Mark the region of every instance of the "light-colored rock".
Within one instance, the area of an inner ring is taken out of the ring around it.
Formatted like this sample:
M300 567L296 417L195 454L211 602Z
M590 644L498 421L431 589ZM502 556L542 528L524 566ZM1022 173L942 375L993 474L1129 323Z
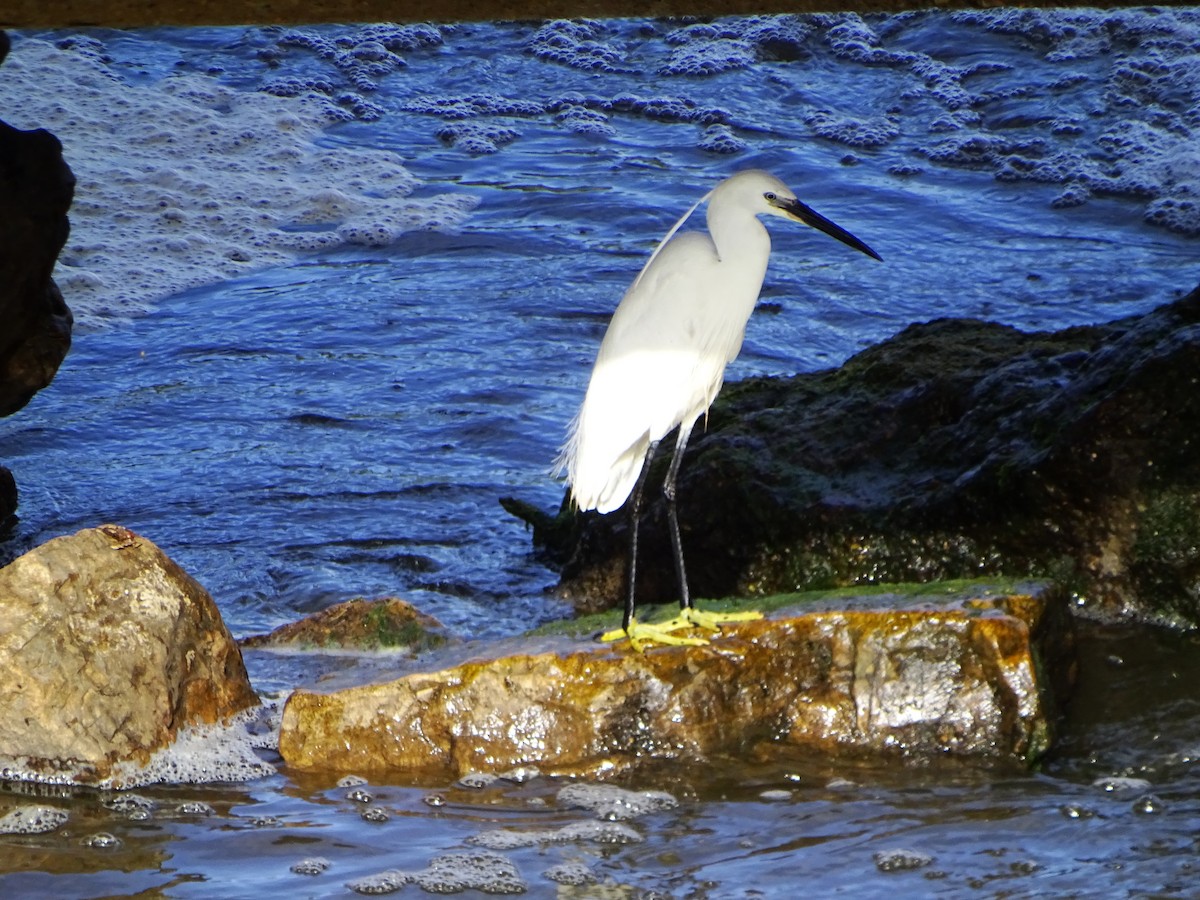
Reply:
M884 752L1033 759L1046 750L1053 734L1054 704L1045 671L1069 672L1069 642L1047 587L1008 596L880 596L729 626L705 647L657 647L644 654L577 641L557 652L521 654L472 661L441 671L327 693L297 690L285 704L279 751L294 769L367 772L385 770L461 775L533 764L548 773L608 775L650 760L700 762L722 754L764 754L789 746L831 751Z
M0 697L0 765L12 776L88 782L104 779L121 761L145 762L154 751L170 743L183 725L217 722L256 703L239 650L208 593L150 541L119 526L107 525L48 541L0 570Z

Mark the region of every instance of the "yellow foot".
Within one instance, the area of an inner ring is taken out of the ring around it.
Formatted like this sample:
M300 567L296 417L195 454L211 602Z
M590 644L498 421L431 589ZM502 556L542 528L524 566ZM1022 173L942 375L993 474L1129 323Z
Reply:
M628 638L633 649L638 652L644 652L644 644L648 642L678 646L700 646L708 643L707 639L701 638L678 636L672 633L683 628L690 627L691 623L682 620L678 617L667 622L655 624L643 623L633 620L628 629L620 628L604 633L600 637L601 642L612 642Z
M690 628L697 628L710 631L718 631L721 624L762 619L762 614L756 611L732 612L704 612L690 607L674 618L665 622L651 624L638 622L635 617L628 630L620 628L602 634L599 639L604 642L612 642L627 638L635 651L643 652L645 643L650 642L671 645L700 646L708 644L707 638L676 636L674 632Z

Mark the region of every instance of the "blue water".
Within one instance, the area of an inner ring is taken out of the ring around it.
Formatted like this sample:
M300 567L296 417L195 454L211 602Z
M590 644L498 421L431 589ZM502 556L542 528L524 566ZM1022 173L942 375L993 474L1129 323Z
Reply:
M0 427L0 457L21 486L20 524L10 554L84 527L115 521L152 539L210 590L235 634L256 633L353 596L403 595L459 633L497 637L565 613L523 527L499 508L505 494L554 509L562 490L546 473L581 395L607 316L661 234L720 177L743 167L770 168L810 204L869 243L885 258L881 266L814 232L772 224L775 247L761 306L729 378L831 367L916 320L975 315L1030 329L1054 329L1147 311L1200 283L1200 240L1180 221L1152 221L1156 202L1190 196L1189 173L1166 165L1200 110L1200 12L1185 8L1164 26L1165 13L925 14L869 19L886 57L865 58L841 37L861 30L855 17L803 18L802 59L766 59L712 76L661 75L681 23L596 22L589 40L621 62L615 74L579 69L529 52L536 25L463 25L442 29L443 44L403 53L408 65L362 92L384 115L331 127L328 144L394 149L425 185L418 194L469 192L479 207L457 232L413 232L384 248L346 248L158 300L151 314L82 329L54 384ZM1132 717L1079 738L1060 768L1039 776L860 770L812 762L787 804L758 800L759 789L794 786L784 772L731 771L712 782L677 784L687 812L653 820L646 845L597 851L608 876L663 896L765 896L814 877L828 892L1022 896L1046 893L1185 896L1196 851L1195 764L1158 768L1167 813L1144 817L1090 788L1096 774L1138 771L1153 754L1189 750L1187 728L1166 728L1162 747ZM157 860L115 863L138 874L105 875L102 856L77 864L91 876L0 875L13 891L88 894L160 889L173 896L243 896L278 888L335 896L348 877L421 864L500 812L468 795L447 812L430 812L421 789L391 788L392 822L368 826L330 784L299 784L282 777L254 788L215 791L218 819L127 826L75 800L86 827L120 830ZM180 68L250 89L284 75L345 79L312 53L280 48L279 29L96 32L123 77L149 84ZM727 155L701 149L705 123L661 119L621 96L670 98L713 114L745 148ZM517 114L493 97L489 112L458 120L417 110L480 92L536 105ZM942 860L918 872L880 874L871 853L912 843ZM446 144L438 130L465 123L513 138L486 153ZM993 143L988 159L937 155L941 141L968 133ZM335 859L334 874L309 881L286 868L311 848ZM579 133L560 113L568 105L600 112L607 133ZM1002 143L1042 142L1043 169L1014 179L1013 160L1034 157ZM1112 152L1108 133L1161 136L1127 158ZM392 843L405 822L428 835L399 859ZM524 858L535 896L552 891L532 850ZM536 816L520 793L494 801L520 821ZM1166 699L1176 722L1196 723L1196 704ZM1079 822L1060 811L1081 796L1096 810ZM261 810L282 814L287 827L249 828ZM1149 693L1179 690L1147 664ZM72 837L43 842L50 856L75 853ZM1133 155L1154 191L1130 190ZM1167 75L1147 83L1131 74L1157 60ZM848 796L824 787L843 774L857 784ZM354 29L321 28L318 35L354 38ZM279 68L264 65L263 48L278 50Z
M405 595L456 629L504 634L562 611L545 592L555 579L530 556L527 533L500 510L496 499L509 493L551 509L562 495L545 473L581 393L606 317L660 235L716 178L755 165L781 174L808 203L871 243L887 261L880 266L812 231L779 227L762 307L729 378L831 366L915 321L941 316L980 316L1035 330L1102 321L1155 307L1200 281L1197 239L1146 223L1144 198L1099 196L1083 206L1054 208L1063 184L998 180L991 170L931 163L921 155L947 135L939 121L965 112L941 101L910 65L857 63L830 37L855 19L805 19L807 62L770 61L708 77L659 76L675 23L595 23L593 43L611 48L631 71L606 75L540 59L528 50L535 25L462 25L444 30L443 45L407 53L408 67L380 80L370 99L385 115L333 127L328 142L394 149L426 186L419 194L468 191L480 204L457 234L414 233L383 249L345 250L159 300L156 312L131 323L82 332L54 385L19 416L0 424L3 453L23 491L18 548L101 521L118 521L159 543L210 589L236 633L255 632L352 596ZM874 20L891 54L920 53L959 74L984 61L1005 69L957 78L975 98L979 122L968 129L992 140L1050 140L1053 152L1077 155L1130 111L1111 97L1124 56L1112 53L1047 63L1045 49L945 15ZM174 70L220 71L211 76L248 89L284 76L337 79L340 73L308 51L284 49L278 69L262 65L261 50L286 46L277 28L96 34L125 78L150 82ZM720 114L747 149L727 156L698 149L704 126L613 107L621 96L673 98ZM814 135L808 119L822 108L869 130L888 112L896 135L872 150L860 148ZM560 109L565 99L607 108L608 137L570 131L555 112L508 114L515 100ZM495 153L469 153L438 140L440 127L465 123L520 133ZM410 110L484 92L490 112L463 121ZM1098 109L1082 135L1055 138L1045 124ZM1004 94L1032 85L1044 91L1037 115ZM1068 90L1050 89L1069 72L1085 78ZM353 39L354 30L323 28L308 33Z

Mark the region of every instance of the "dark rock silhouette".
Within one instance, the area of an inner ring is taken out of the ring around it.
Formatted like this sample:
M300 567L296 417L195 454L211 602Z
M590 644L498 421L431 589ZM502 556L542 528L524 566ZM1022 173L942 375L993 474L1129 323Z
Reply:
M62 146L56 137L43 129L21 131L0 120L0 416L7 416L23 408L36 393L50 383L70 347L72 316L50 274L69 233L67 213L73 197L75 178L62 156ZM16 509L16 493L10 478L1 477L12 490L0 489L0 535ZM0 62L8 54L9 38L0 31Z

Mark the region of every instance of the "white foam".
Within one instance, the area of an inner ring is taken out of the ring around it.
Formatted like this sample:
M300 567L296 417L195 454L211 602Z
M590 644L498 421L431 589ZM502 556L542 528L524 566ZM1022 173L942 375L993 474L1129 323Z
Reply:
M653 790L634 791L607 784L593 784L580 782L565 786L558 792L557 799L560 806L587 809L602 819L616 821L632 819L654 812L672 809L678 805L677 799L665 791Z
M0 819L0 834L35 834L53 831L65 824L69 817L66 811L58 808L41 806L23 806L12 810Z
M302 253L354 244L385 245L406 231L455 227L477 203L473 197L445 194L416 200L409 196L418 183L393 152L317 145L327 125L346 116L331 99L312 91L292 98L230 89L203 75L175 74L154 83L127 83L112 72L97 41L67 41L61 47L33 38L17 41L4 65L5 119L19 129L47 128L63 142L65 158L78 178L69 239L54 275L79 322L93 324L136 315L172 293L290 262Z
M192 726L180 730L173 743L155 753L145 766L129 762L118 763L109 778L100 783L101 787L123 789L152 784L172 784L241 783L255 780L275 774L275 767L261 758L255 751L264 745L261 735L254 730L263 717L262 708L256 708L233 717L228 724Z
M261 732L264 722L271 724L276 710L268 705L243 712L224 724L187 727L179 731L174 742L154 753L145 765L126 760L116 763L108 777L98 780L92 766L61 764L53 773L27 759L5 759L0 767L0 780L57 785L70 784L88 784L99 788L121 790L153 784L243 783L272 775L277 770L257 754L256 749L273 749L277 747L277 730L268 735ZM125 793L104 804L133 818L150 818L154 804L134 794ZM181 814L205 814L198 806L178 809Z
M540 829L520 831L501 829L495 829L481 832L466 839L467 843L498 851L550 844L580 843L589 842L601 844L625 844L640 843L643 839L640 833L622 822L608 821L585 821L569 823L556 829Z

